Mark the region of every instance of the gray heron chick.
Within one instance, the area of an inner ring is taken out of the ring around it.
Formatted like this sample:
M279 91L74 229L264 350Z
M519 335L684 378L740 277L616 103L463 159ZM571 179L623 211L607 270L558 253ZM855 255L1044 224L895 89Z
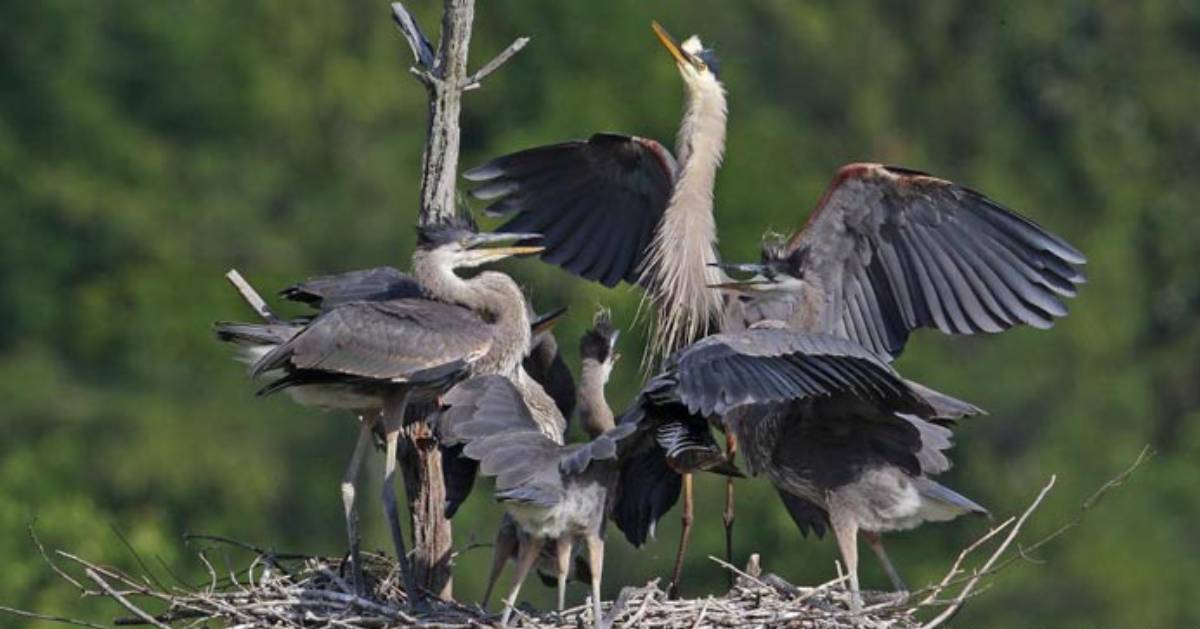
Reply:
M783 248L802 280L779 319L796 324L800 329L843 336L887 356L898 356L913 329L933 328L949 334L996 333L1021 324L1048 327L1067 312L1063 302L1084 279L1077 268L1086 258L1064 240L974 190L913 170L870 163L842 166L804 223ZM498 231L532 231L544 234L542 259L577 275L612 286L621 281L641 284L656 316L643 364L651 368L676 351L712 332L741 328L757 320L736 301L706 288L730 282L719 263L712 191L725 146L727 103L715 55L694 36L680 43L655 23L654 32L675 62L684 85L684 110L674 155L659 142L644 137L607 133L504 155L463 174L479 184L472 194L489 201L488 214L512 216ZM731 552L733 513L730 485L725 514L727 553ZM731 457L737 442L730 438L726 446Z
M399 433L407 404L430 401L454 383L471 374L492 373L515 379L525 391L529 384L518 374L532 335L524 297L516 283L504 273L485 271L469 279L458 276L455 270L475 267L516 255L535 253L541 248L525 246L485 247L534 235L479 234L466 222L456 220L419 228L412 274L425 297L376 300L351 300L327 306L311 320L289 324L218 324L218 336L250 346L260 357L251 365L251 376L281 374L259 394L286 390L302 403L320 407L354 410L361 418L359 437L341 486L357 586L362 585L354 504L359 467L379 422L387 448L383 499L392 537L409 592L416 597L395 502L395 467Z
M536 316L531 309L531 346L529 353L522 362L522 369L550 398L562 417L562 430L564 439L576 404L574 379L559 353L556 339L551 329L568 309L562 307ZM477 473L477 462L461 455L461 446L447 446L443 444L441 448L443 456L442 465L446 496L445 517L451 519L472 491ZM547 418L550 422L558 420Z
M614 427L613 413L605 397L605 389L612 370L620 355L615 351L620 332L612 325L610 313L602 308L594 315L592 327L585 332L580 341L580 377L577 394L580 424L590 439L595 439ZM511 515L505 514L498 528L494 544L492 565L481 606L487 607L494 587L504 566L510 560L518 562L522 545L530 543L529 535L521 530ZM560 611L564 608L566 582L572 575L582 580L590 580L590 573L586 563L580 562L565 566L560 563L558 542L554 541L543 545L537 564L538 575L544 583L557 585L558 607Z
M915 527L923 522L947 520L966 513L987 513L983 508L931 479L951 466L944 452L951 447L950 430L939 423L979 411L974 407L901 378L884 358L842 337L763 327L739 332L715 334L684 349L642 390L637 407L622 422L667 410L696 433L709 422L736 436L743 450L748 474L768 476L797 522L822 533L827 522L832 529L850 576L853 610L860 610L856 542L858 531L866 532L874 549L878 533ZM657 475L645 473L670 455L672 446L659 440L658 449L622 459L622 477L612 518L634 545L644 543L655 522L678 499L680 476L666 471ZM896 582L899 577L879 547L880 560Z
M597 625L601 620L600 586L603 567L604 529L611 500L611 491L618 478L619 443L638 432L638 425L630 423L606 431L584 444L562 445L541 432L535 410L528 407L511 381L493 375L469 379L451 389L442 399L445 408L438 419L439 434L445 442L464 444L463 454L478 461L481 474L495 477L495 495L518 530L519 547L512 589L506 598L502 624L507 624L524 581L538 560L544 547L550 544L556 558L560 608L564 601L565 585L574 543L581 538L587 549L593 608Z

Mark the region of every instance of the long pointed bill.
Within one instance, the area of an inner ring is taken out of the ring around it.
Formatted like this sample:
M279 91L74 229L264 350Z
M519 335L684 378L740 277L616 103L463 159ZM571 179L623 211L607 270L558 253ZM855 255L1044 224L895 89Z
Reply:
M501 243L507 243L516 241L539 240L542 238L542 234L530 233L483 232L472 235L466 245L467 247L472 249L486 245Z
M680 64L690 64L689 55L682 49L674 38L656 21L652 21L652 29L660 42L675 59Z
M567 307L561 307L549 312L536 316L531 323L531 330L534 336L551 330L561 319L562 315L568 311Z
M705 285L710 289L727 290L741 292L762 291L778 284L770 280L760 279L752 279L754 280L734 281Z
M729 272L729 271L754 274L763 275L767 272L768 268L765 264L759 263L739 263L711 262L708 266L716 267Z
M750 273L757 276L746 280L734 280L706 285L708 288L744 292L765 290L769 286L775 285L776 281L766 278L768 268L760 263L727 263L715 262L708 265L720 268L727 272Z
M497 247L480 250L490 259L494 260L509 257L538 254L545 250L545 247L539 246L513 246L509 247Z

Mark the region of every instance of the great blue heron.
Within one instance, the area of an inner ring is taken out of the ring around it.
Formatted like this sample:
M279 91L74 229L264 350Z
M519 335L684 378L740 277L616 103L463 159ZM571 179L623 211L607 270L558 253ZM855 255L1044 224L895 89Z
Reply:
M521 542L512 589L506 598L502 624L507 624L524 580L540 556L544 544L551 543L555 551L561 608L574 541L582 538L588 552L593 608L597 624L601 622L600 590L604 547L603 532L613 487L618 477L618 442L638 431L633 423L611 429L584 444L562 445L538 430L537 411L528 407L510 381L491 376L471 378L450 390L442 399L446 409L439 420L439 433L447 443L464 443L464 455L479 461L481 474L496 477L495 498L505 504L506 512L520 531Z
M951 465L943 452L951 446L949 429L935 423L978 411L974 407L902 379L882 357L843 337L764 327L710 336L680 351L643 390L635 407L620 423L638 422L647 416L667 415L691 434L704 434L709 420L738 437L750 474L765 473L779 491L797 523L822 531L826 522L830 523L849 574L854 612L862 608L858 582L856 537L859 530L869 532L874 549L880 532L912 528L924 522L951 519L965 513L987 513L982 507L930 479ZM647 473L679 447L662 441L660 429L659 452L643 452L625 459L613 518L634 545L644 542L654 523L678 498L680 477L664 470L657 474ZM897 584L900 579L879 546L880 559Z
M484 247L488 245L529 238L531 234L479 234L469 223L453 220L419 228L412 274L424 297L321 303L323 310L309 321L291 324L218 324L218 336L248 346L259 357L251 366L251 376L279 373L283 375L259 391L263 394L286 390L303 403L321 407L353 410L362 417L359 436L341 485L357 588L362 587L354 504L358 471L378 420L382 425L386 447L383 500L398 558L410 596L418 596L408 564L396 503L394 482L398 438L407 404L429 400L469 374L499 374L510 379L537 404L553 404L547 396L519 368L529 346L531 331L524 297L516 283L505 274L487 271L465 280L454 270L479 266L515 255L535 253L542 249L528 246Z
M551 399L563 419L563 435L565 439L576 404L576 394L574 380L560 353L552 328L567 309L563 307L540 315L533 315L531 323L532 338L529 353L522 363L523 375L539 385ZM458 509L471 493L477 474L477 463L471 459L461 456L461 446L447 446L442 443L442 463L446 500L444 515L448 519L453 518ZM506 524L502 522L501 529L506 530ZM507 540L498 540L498 545Z
M590 440L595 439L614 426L613 413L605 397L605 388L612 370L619 357L615 347L620 333L612 324L609 312L602 309L594 315L592 327L585 332L580 342L580 376L577 394L580 424ZM514 518L506 513L497 531L493 552L493 560L482 603L486 609L495 584L505 564L510 560L517 561L522 545L529 543L529 535L522 531ZM582 580L590 580L591 574L586 563L579 560L570 566L561 566L557 540L543 545L537 564L538 575L544 582L557 584L558 610L562 610L565 603L565 587L567 579L573 575Z
M913 329L932 328L951 334L998 332L1022 323L1044 328L1067 312L1063 302L1084 279L1076 267L1086 260L1072 245L976 191L913 170L859 162L841 168L805 223L781 249L797 269L798 289L790 300L791 314L781 318L804 330L844 336L886 356L898 356ZM676 63L685 87L685 102L675 158L662 144L648 138L608 133L505 155L463 174L480 185L472 194L494 201L486 210L493 215L515 215L499 230L543 233L543 259L581 276L612 286L621 280L643 284L656 317L644 364L649 366L712 331L753 323L738 301L706 288L730 281L718 264L712 187L724 151L727 103L715 56L694 36L680 44L656 23L653 30ZM726 509L727 553L731 539L733 489L729 486ZM691 515L685 513L685 537Z
M413 276L389 265L308 278L281 290L279 294L286 299L306 304L319 313L350 301L383 301L402 298L427 298L427 294ZM521 364L526 373L546 391L569 424L576 404L573 379L560 354L552 328L567 311L564 306L537 315L530 309L531 349ZM222 339L242 345L251 363L292 336L316 315L302 315L293 319L268 325L220 323L218 333ZM446 517L452 517L454 509L469 492L475 476L475 463L457 457L451 450L443 460L449 505ZM299 403L327 408L331 405L328 395L313 395L302 388L287 389Z

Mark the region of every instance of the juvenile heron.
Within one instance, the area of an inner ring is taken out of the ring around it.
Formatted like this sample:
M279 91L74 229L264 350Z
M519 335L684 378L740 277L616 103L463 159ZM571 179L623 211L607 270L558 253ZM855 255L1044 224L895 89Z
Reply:
M951 466L944 452L951 446L949 429L934 423L978 410L971 406L902 379L883 358L853 342L836 336L765 327L712 335L680 351L644 389L634 410L622 421L639 421L643 416L666 412L693 434L701 434L709 421L739 438L750 474L766 474L784 499L793 517L820 532L829 522L851 579L852 610L860 611L856 541L858 530L866 532L874 549L880 532L912 528L924 522L947 520L965 513L987 513L980 506L931 479ZM643 451L622 460L622 476L612 518L634 545L643 543L656 521L679 496L680 477L663 468L658 474L646 473L672 454L673 445L662 441L660 430L659 452ZM890 576L899 583L898 576L879 545L877 552Z
M522 585L547 544L554 549L560 608L564 605L565 585L574 543L581 538L587 548L594 616L598 625L602 618L600 592L604 547L603 534L613 487L618 479L618 443L639 431L633 422L610 429L584 444L564 445L549 438L539 427L536 411L527 406L510 380L492 376L471 378L450 390L441 400L446 407L438 421L439 433L445 442L464 444L463 454L480 462L480 473L496 478L495 498L506 506L506 513L518 530L519 548L513 585L506 599L502 623L507 625Z
M593 325L582 337L580 343L581 370L577 394L580 423L589 439L596 439L614 426L613 413L605 397L605 388L612 370L619 357L615 347L620 333L612 324L609 312L602 309L593 317ZM509 560L518 561L522 545L530 543L529 535L522 531L513 517L506 513L497 531L493 552L493 561L482 603L486 609L495 584L504 566ZM562 566L557 541L543 544L537 563L538 575L545 583L557 585L558 607L560 611L564 608L566 580L573 575L582 580L590 580L591 574L585 562L577 561L572 565Z
M251 367L251 375L283 374L260 391L261 395L287 389L300 402L324 408L349 409L362 416L359 437L341 485L357 588L362 586L354 505L358 472L378 421L381 425L387 449L383 499L391 533L408 591L417 597L408 563L395 500L394 480L398 438L407 404L427 401L470 374L499 374L513 379L524 392L530 388L519 367L530 343L530 324L523 295L514 281L502 273L487 271L464 280L454 270L479 266L515 255L537 253L541 248L525 246L483 247L487 245L534 237L530 234L479 234L467 223L456 220L419 228L412 274L426 297L342 302L322 305L323 310L309 321L287 324L218 324L218 336L247 346L258 358Z
M1070 244L978 192L914 170L858 162L841 168L801 229L788 238L782 250L794 264L800 281L785 319L800 329L843 336L887 356L898 356L913 329L934 328L949 334L995 333L1022 323L1045 328L1067 312L1063 302L1085 278L1077 269L1086 259ZM480 184L472 194L492 201L487 213L514 216L498 230L542 232L543 259L578 275L612 286L621 281L642 284L656 317L644 364L651 366L712 331L740 328L756 320L735 300L706 288L731 281L719 265L712 190L725 145L727 103L715 55L694 36L680 44L656 23L653 31L676 63L685 88L685 101L675 157L656 140L602 132L590 138L528 149L498 158L463 174ZM725 514L727 553L731 551L732 489L730 485ZM730 457L737 443L726 442ZM690 514L684 514L686 536Z

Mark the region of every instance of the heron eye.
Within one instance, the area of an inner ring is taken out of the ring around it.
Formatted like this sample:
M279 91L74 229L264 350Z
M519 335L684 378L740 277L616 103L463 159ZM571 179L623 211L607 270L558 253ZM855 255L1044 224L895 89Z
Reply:
M694 65L698 71L702 72L707 70L707 65L702 61L697 61Z

